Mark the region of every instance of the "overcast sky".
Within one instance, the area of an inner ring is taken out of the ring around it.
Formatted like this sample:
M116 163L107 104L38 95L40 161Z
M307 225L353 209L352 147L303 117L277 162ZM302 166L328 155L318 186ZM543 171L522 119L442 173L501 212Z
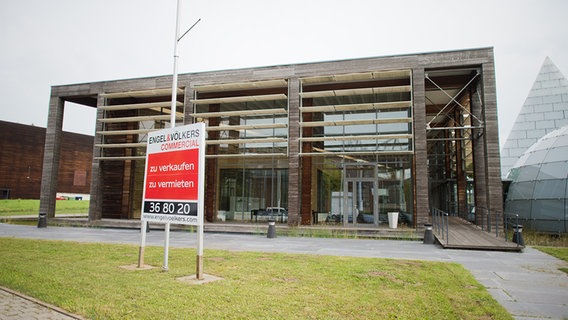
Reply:
M283 1L253 0L181 0L181 29L188 29L198 18L203 20L179 43L179 73L310 62L485 47L494 47L495 55L501 144L503 144L546 56L550 57L564 75L568 75L568 1L562 0L391 1L369 0L291 0ZM173 54L176 8L176 0L0 0L0 120L46 127L50 87L56 85L171 74L173 69ZM94 113L92 108L70 106L65 109L64 130L88 134L94 133Z

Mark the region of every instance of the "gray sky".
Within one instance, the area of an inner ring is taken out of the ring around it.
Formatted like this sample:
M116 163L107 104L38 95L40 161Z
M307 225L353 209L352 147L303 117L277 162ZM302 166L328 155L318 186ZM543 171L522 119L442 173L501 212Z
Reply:
M568 75L568 0L500 0L454 1L304 0L271 1L265 0L182 0L181 28L185 30L198 19L203 19L179 44L179 73L286 64L485 47L494 47L495 55L501 144L503 144L546 56L550 57L564 75ZM50 86L56 85L171 74L173 69L173 54L176 0L0 0L0 120L46 127ZM88 134L94 133L94 112L91 108L71 106L65 110L64 130Z

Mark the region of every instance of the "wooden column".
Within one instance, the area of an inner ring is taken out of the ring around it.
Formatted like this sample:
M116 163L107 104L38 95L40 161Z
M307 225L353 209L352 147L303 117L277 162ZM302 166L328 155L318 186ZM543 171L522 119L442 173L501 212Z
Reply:
M310 225L312 222L312 217L311 213L312 207L312 188L313 184L312 169L312 157L303 157L300 159L301 163L301 212L301 225ZM301 149L303 153L312 152L312 142L302 143ZM312 127L302 128L303 133L303 137L311 137L313 132ZM304 122L312 121L312 113L304 113L302 116Z
M489 59L487 63L482 64L482 82L483 102L482 111L485 126L483 138L485 142L485 169L487 181L487 202L490 213L503 213L503 194L501 178L500 152L499 145L498 126L494 64L493 51L488 52Z
M425 223L430 222L429 211L429 191L429 181L428 166L426 120L425 85L425 73L423 68L417 68L412 70L413 115L414 135L414 155L413 159L414 169L414 185L415 227L420 227Z
M58 96L51 96L50 101L44 151L40 200L40 212L46 213L48 218L53 218L55 214L56 196L57 189L61 146L62 129L64 109L64 100Z
M300 136L300 128L299 124L300 118L300 114L299 110L300 104L300 97L299 93L300 83L298 78L290 78L288 82L289 132L288 137L289 169L288 194L288 224L291 226L297 226L300 221L300 167L299 148L300 144L299 140Z
M103 197L102 194L101 181L100 160L93 159L92 166L92 171L90 196L89 211L89 221L100 220L102 217L102 201ZM93 152L93 157L101 156L101 148L96 146L98 144L102 144L103 140L103 135L95 133ZM104 110L100 109L97 109L96 119L96 129L95 132L99 132L103 130L103 123L98 121L97 120L104 118ZM98 95L97 102L97 107L104 106L104 98Z
M206 159L205 176L205 214L205 221L212 222L216 219L217 180L218 175L217 170L217 158L210 158ZM218 153L219 145L208 145L206 148L206 155L215 155ZM209 126L212 127L219 126L220 118L216 117L209 118ZM219 131L210 131L208 135L208 139L215 140L219 139ZM221 108L219 104L209 105L209 112L219 112Z
M455 140L456 152L456 174L457 196L457 212L459 216L463 218L467 218L467 178L465 164L465 149L464 145L466 140L462 140L463 136L463 130L457 129L456 128L455 133L456 142ZM454 118L457 122L453 125L459 127L463 127L463 123L462 114L461 110L455 108L454 114Z

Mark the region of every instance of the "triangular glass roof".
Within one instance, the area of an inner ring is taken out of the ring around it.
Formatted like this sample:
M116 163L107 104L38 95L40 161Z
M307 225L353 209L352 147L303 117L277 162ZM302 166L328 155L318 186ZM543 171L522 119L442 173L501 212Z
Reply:
M568 124L568 81L548 56L544 62L528 95L519 113L508 137L501 151L501 169L502 177L506 177L509 171L526 150L541 138L547 134Z

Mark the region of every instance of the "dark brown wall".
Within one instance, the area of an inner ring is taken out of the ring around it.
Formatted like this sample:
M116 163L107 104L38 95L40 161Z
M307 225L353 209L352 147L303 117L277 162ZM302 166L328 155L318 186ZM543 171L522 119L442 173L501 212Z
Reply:
M38 127L8 122L0 121L0 189L9 190L9 199L40 199L41 182L45 137L46 129ZM93 137L64 131L63 138L57 192L88 194L90 192L91 166L93 156Z

